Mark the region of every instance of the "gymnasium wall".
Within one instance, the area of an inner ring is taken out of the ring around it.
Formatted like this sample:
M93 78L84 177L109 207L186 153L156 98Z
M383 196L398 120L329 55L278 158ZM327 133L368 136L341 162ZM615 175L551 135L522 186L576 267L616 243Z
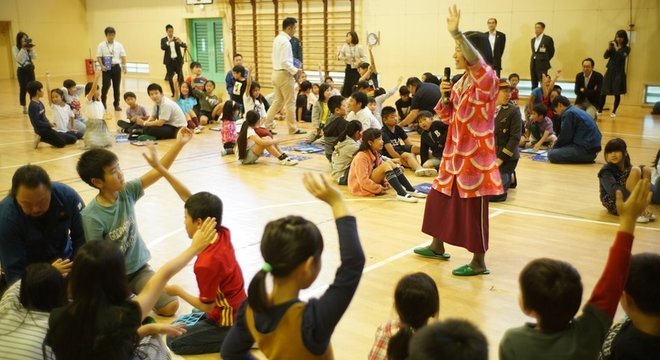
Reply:
M0 21L11 21L11 46L15 45L16 34L20 31L26 32L34 41L38 57L36 61L36 76L41 79L47 71L65 76L84 74L84 60L88 55L88 32L85 0L1 0L0 5ZM15 66L13 66L12 76L15 77ZM14 64L13 58L9 61Z
M388 87L400 76L419 76L425 71L441 74L445 66L452 66L452 74L456 72L452 56L455 45L446 29L446 20L449 4L457 3L461 10L460 29L464 31L472 30L487 31L487 19L494 16L498 21L497 29L505 33L507 40L503 61L502 76L516 71L523 78L529 79L530 41L534 34L534 24L539 20L546 24L546 34L554 38L556 52L552 62L553 70L562 69L562 80L574 81L576 73L581 72L581 60L589 56L596 61L596 70L604 74L606 69L606 60L602 58L604 51L618 29L628 29L630 0L549 0L543 1L509 0L486 1L478 0L446 1L430 0L402 1L398 0L364 0L362 12L362 28L371 32L381 32L381 43L374 50L383 85ZM632 20L637 31L637 38L633 44L628 64L628 94L622 98L622 104L641 105L643 96L643 85L647 83L660 83L660 71L657 65L660 49L657 45L660 37L660 0L633 0Z

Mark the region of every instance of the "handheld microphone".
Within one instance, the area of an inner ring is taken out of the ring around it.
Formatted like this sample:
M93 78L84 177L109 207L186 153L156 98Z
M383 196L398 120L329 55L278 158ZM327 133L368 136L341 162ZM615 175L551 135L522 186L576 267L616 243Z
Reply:
M450 69L449 67L445 67L444 70L443 82L444 81L450 81L451 76ZM442 96L442 100L441 98L443 104L448 104L450 100L450 91L445 91L447 92L443 92Z

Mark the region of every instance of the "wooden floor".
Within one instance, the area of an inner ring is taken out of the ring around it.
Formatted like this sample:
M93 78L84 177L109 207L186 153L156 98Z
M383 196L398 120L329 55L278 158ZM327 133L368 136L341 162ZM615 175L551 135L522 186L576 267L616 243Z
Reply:
M367 264L357 294L334 334L332 343L338 359L359 359L367 356L377 325L396 315L393 309L393 288L398 278L407 273L422 271L431 275L439 286L441 302L440 318L464 317L477 324L489 338L491 358L495 359L500 338L506 329L520 325L527 320L518 307L517 274L527 262L538 257L559 258L573 263L583 276L586 299L599 275L616 230L617 218L607 214L599 202L597 173L603 162L602 153L593 165L554 165L522 157L518 166L519 186L511 191L507 203L491 204L490 250L486 259L492 275L472 278L459 278L451 276L452 269L469 261L470 254L463 249L448 247L453 259L447 263L415 257L410 250L430 240L420 232L424 203L411 204L394 201L394 194L373 199L355 198L344 192L353 213L357 216L360 235L367 257ZM305 171L328 172L328 162L322 155L313 155L295 167L280 166L273 158L262 158L255 166L240 166L233 156L220 157L220 133L204 130L186 147L172 167L172 172L186 183L192 191L210 191L220 196L225 204L224 224L231 229L233 241L247 284L262 263L258 247L265 222L290 214L302 215L316 223L323 233L326 243L321 274L311 288L303 293L305 297L319 295L333 279L338 262L337 236L329 209L305 192L300 178ZM43 143L36 151L32 147L32 130L28 119L17 105L15 81L0 81L0 196L5 196L10 188L10 179L16 168L27 163L39 164L47 170L53 180L64 182L77 190L85 201L91 200L96 192L80 180L75 171L75 163L83 150L79 144L57 150ZM166 181L162 180L148 189L136 208L140 230L152 253L152 265L156 268L183 249L189 242L183 229L183 206ZM650 117L648 108L622 107L616 120L611 120L607 111L599 123L604 143L617 136L626 140L634 164L650 164L660 146L660 119ZM144 149L119 142L112 149L119 157L126 179L139 176L149 169L141 154ZM637 227L634 252L659 251L660 226L656 222ZM149 109L151 104L146 94L147 80L126 79L125 88L138 93L139 102ZM194 294L197 290L191 264L173 279ZM429 182L430 178L418 178L408 171L407 175L413 184ZM162 155L171 145L170 141L161 141L157 148ZM290 145L301 139L280 135L284 145ZM187 358L204 359L218 358L217 354ZM178 314L189 312L190 306L184 303ZM279 134L286 133L284 123L278 123ZM660 207L654 206L655 214L660 213ZM61 83L61 79L54 78L53 83Z

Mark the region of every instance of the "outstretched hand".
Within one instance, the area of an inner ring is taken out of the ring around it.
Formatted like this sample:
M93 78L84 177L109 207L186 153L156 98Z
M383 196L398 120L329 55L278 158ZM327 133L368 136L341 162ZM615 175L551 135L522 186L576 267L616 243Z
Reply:
M649 204L652 196L650 190L651 188L649 179L644 178L637 183L626 201L623 201L623 193L619 190L616 191L616 208L623 224L624 220L634 223L638 217L645 211Z
M447 22L447 28L450 33L450 34L454 35L458 33L458 28L460 20L460 9L459 11L457 7L454 3L449 9L449 14L446 20Z
M151 141L147 141L146 145L148 152L146 153L143 152L142 155L146 160L149 165L153 168L157 170L159 170L164 167L163 166L160 162L159 158L158 157L156 146Z
M193 236L191 246L196 252L200 252L205 249L208 245L214 243L217 237L216 230L217 223L215 218L208 217L204 220L202 224L196 231Z
M179 129L179 130L176 138L178 143L182 144L183 145L187 144L192 138L193 136L193 132L185 126L184 126Z
M332 206L343 201L342 195L336 187L328 179L326 175L317 175L307 172L303 176L303 184L310 194Z

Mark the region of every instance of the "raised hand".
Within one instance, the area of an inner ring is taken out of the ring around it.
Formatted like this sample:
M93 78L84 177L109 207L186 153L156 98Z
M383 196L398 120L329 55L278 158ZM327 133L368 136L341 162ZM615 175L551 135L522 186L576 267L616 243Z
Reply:
M163 166L160 162L159 158L158 157L156 146L151 141L147 141L146 145L148 152L146 153L143 152L142 155L151 167L157 170L163 168Z
M215 218L210 217L205 219L201 226L197 229L193 236L191 246L196 252L200 252L206 248L207 246L215 241L217 237L216 230L217 223Z
M447 28L450 33L450 34L454 35L458 33L459 32L458 28L460 20L460 9L459 11L457 7L454 3L449 9L449 14L446 20L447 22Z
M303 183L308 192L317 198L331 205L342 202L343 200L342 196L338 189L329 181L326 175L315 175L306 171L303 176Z
M637 183L625 203L623 200L623 195L621 191L617 189L616 196L616 208L622 222L625 219L634 223L638 216L640 216L646 209L650 203L651 195L650 188L651 190L650 182L646 177Z
M177 142L184 144L188 143L192 138L193 134L192 130L188 129L188 128L184 126L179 129L179 130L177 134Z

